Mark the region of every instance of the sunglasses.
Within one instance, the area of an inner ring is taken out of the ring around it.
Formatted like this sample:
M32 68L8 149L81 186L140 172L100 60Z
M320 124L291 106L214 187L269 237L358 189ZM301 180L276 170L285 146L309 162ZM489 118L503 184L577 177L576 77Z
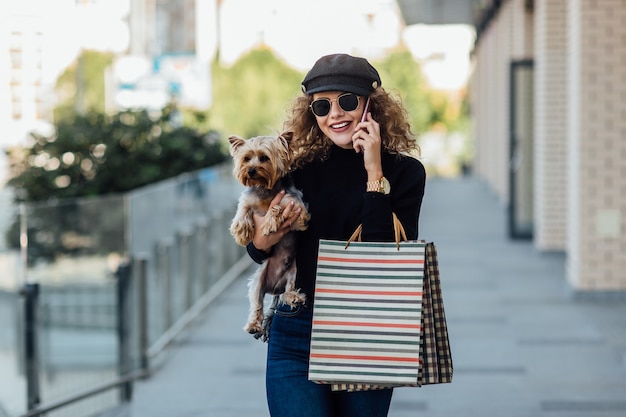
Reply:
M322 98L314 100L310 105L311 110L313 114L319 117L323 117L328 115L331 109L332 102L335 101L337 102L341 109L347 112L356 110L359 105L359 98L356 94L350 93L346 93L341 95L335 99Z

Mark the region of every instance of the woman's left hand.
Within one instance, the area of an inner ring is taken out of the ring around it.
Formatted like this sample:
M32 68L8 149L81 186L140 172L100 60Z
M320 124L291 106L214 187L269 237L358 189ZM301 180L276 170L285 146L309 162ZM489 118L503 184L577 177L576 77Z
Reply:
M368 112L366 119L358 124L356 128L357 129L352 138L353 142L353 147L357 153L362 152L364 157L364 165L366 170L376 174L379 170L382 174L381 159L381 146L380 125L371 117L371 113Z

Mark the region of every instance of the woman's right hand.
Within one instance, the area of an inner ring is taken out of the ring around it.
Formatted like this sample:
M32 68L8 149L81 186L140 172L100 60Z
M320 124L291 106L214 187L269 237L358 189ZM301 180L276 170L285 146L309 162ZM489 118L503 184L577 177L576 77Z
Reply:
M286 233L290 232L292 223L295 221L300 214L301 208L294 208L294 202L290 201L282 210L283 217L285 220L277 230L265 236L261 230L265 217L255 213L254 216L255 230L253 240L253 244L255 248L264 252L269 253L274 245L278 243ZM279 205L284 196L285 192L283 189L282 191L278 193L270 203L269 208Z

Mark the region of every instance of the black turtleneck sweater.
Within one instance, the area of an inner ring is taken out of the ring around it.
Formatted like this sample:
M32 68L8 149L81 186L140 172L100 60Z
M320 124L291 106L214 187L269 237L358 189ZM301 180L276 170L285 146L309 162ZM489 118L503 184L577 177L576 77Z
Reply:
M296 287L307 295L308 304L313 301L319 239L347 240L352 234L359 224L363 224L362 241L394 241L393 233L392 212L395 212L405 229L409 240L417 239L419 214L425 186L426 175L423 165L417 159L402 155L382 153L382 171L391 184L391 192L388 196L375 192L366 192L367 173L364 167L363 156L351 149L347 150L334 146L327 160L313 162L291 174L295 186L303 192L303 199L307 203L311 217L308 229L298 233L297 254L297 280ZM247 250L250 255L258 264L268 257L249 243Z

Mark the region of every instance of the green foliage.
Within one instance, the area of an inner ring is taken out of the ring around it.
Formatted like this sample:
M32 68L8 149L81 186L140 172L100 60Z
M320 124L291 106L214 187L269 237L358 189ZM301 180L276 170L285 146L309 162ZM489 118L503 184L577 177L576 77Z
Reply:
M431 128L433 119L433 105L430 92L426 81L421 71L419 64L415 61L410 52L405 50L391 53L383 60L374 64L378 69L383 81L383 87L388 91L392 91L399 95L409 114L410 121L413 131L417 133L426 131Z
M242 56L231 68L224 68L215 62L212 69L214 90L213 106L206 118L213 128L223 132L225 137L235 133L244 137L249 137L276 131L281 128L285 110L291 104L291 100L300 93L300 83L304 74L291 68L277 58L268 48L257 48ZM380 73L385 89L398 95L407 109L414 132L418 133L430 130L434 127L443 127L449 130L454 130L460 126L459 119L462 115L459 111L459 106L449 100L445 93L433 91L428 85L420 66L407 49L390 53L382 60L374 64ZM187 116L187 121L197 119L198 114Z
M125 191L188 171L219 163L227 158L227 142L218 140L218 130L225 137L233 134L248 137L280 131L287 107L298 93L303 74L287 65L266 48L257 48L244 55L231 67L225 68L214 62L212 71L214 91L213 106L208 112L185 109L177 110L170 106L154 119L145 111L126 111L110 116L104 115L104 72L112 60L111 54L89 51L84 51L76 62L58 80L57 91L67 97L55 111L58 116L54 137L33 136L33 146L29 149L16 149L11 152L14 169L10 184L16 187L19 201L35 201L56 198L96 195L107 193ZM408 111L413 130L418 134L435 128L453 130L467 128L465 100L451 100L445 93L433 91L429 88L418 64L407 49L391 53L375 65L381 74L385 88L398 94ZM84 103L89 112L76 116L75 96L77 79L82 79L85 87ZM183 127L176 125L182 119Z
M223 132L226 137L235 134L246 138L259 135L277 132L281 129L285 111L294 97L300 93L300 84L303 74L291 68L279 59L269 50L265 48L258 48L243 56L230 68L223 68L217 64L213 64L214 98L209 120L213 128Z
M13 149L8 152L12 165L13 176L8 185L15 186L18 201L38 201L53 198L79 197L126 191L181 174L220 163L228 157L227 150L214 131L206 133L172 123L178 117L176 108L167 107L155 118L146 111L124 111L109 117L97 112L60 121L56 126L56 133L50 137L33 134L33 143L30 149Z
M448 109L445 120L449 131L469 133L470 126L469 107L469 103L466 89L465 89L458 92L458 96L454 100L449 103Z
M105 71L112 63L114 55L110 53L96 51L84 50L77 58L58 78L55 87L55 91L58 97L58 102L53 111L55 120L61 120L73 117L76 112L84 114L90 112L102 113L105 109Z
M456 103L450 99L447 93L433 90L429 87L419 64L408 50L399 50L391 53L383 60L375 64L383 81L383 86L386 90L395 92L399 95L408 111L412 128L417 134L431 130L443 128L449 131L466 128L467 110L461 103Z
M31 148L14 148L8 151L12 171L9 183L16 191L16 200L29 202L72 197L82 197L127 191L186 172L217 164L228 159L227 142L219 138L235 134L246 137L275 133L281 129L286 110L300 91L300 83L304 74L290 67L266 48L258 48L241 57L233 66L226 68L219 65L217 58L212 67L214 94L212 108L207 112L169 106L156 116L144 111L125 111L112 115L104 114L105 71L112 61L112 55L85 50L76 62L61 75L56 87L61 103L55 110L56 133L50 137L33 134ZM381 75L385 89L398 93L407 109L414 132L418 134L436 128L455 130L467 128L466 98L455 99L429 88L419 65L407 50L394 52L375 64Z

